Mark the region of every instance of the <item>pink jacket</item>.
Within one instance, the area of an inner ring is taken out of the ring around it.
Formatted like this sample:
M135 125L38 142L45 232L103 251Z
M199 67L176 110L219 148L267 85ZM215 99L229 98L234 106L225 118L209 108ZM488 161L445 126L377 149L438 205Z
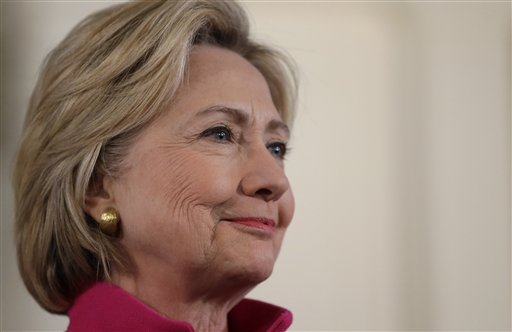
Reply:
M96 283L77 298L68 312L70 322L67 332L84 331L173 331L193 332L194 328L187 322L167 319L135 298L124 290L114 285L107 283ZM231 310L228 315L228 327L230 332L273 332L286 331L293 321L291 312L283 308L255 300L244 299Z

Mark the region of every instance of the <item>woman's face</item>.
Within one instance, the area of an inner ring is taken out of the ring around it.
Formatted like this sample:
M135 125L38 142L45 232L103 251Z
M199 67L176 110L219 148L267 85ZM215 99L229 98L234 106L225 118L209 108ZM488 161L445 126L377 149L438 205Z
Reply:
M130 148L125 161L126 166L117 177L105 180L112 204L119 212L122 232L121 241L133 260L141 277L166 279L172 276L207 277L209 282L225 279L257 283L269 277L279 251L285 230L291 221L294 209L294 199L285 173L283 160L289 133L274 105L265 79L257 69L244 59L231 51L210 46L196 46L190 56L184 83L167 112L143 131Z

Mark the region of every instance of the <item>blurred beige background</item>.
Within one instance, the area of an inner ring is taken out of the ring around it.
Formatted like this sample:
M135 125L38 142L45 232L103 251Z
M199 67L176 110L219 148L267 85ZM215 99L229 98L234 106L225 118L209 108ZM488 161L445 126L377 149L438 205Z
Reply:
M296 59L301 71L301 100L287 169L296 193L297 211L272 278L257 288L251 295L290 308L295 314L294 331L343 330L511 330L511 312L511 5L510 1L466 2L307 1L303 2L252 1L246 3L256 36L286 49ZM1 1L1 11L1 327L1 331L65 330L67 318L44 313L30 297L21 282L16 266L13 239L13 203L10 175L27 102L43 58L82 17L110 3L79 1Z

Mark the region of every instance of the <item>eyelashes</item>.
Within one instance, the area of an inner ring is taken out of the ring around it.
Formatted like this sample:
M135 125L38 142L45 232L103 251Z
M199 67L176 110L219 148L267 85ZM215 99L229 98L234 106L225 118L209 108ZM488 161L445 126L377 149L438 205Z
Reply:
M219 125L207 129L200 134L200 137L205 138L210 138L220 142L224 142L225 143L230 142L234 142L234 136L233 131L229 126L225 125Z
M223 124L214 126L203 131L199 136L201 138L206 138L222 144L234 143L238 141L239 139L235 134L233 130L227 125ZM285 142L278 141L274 141L267 144L266 146L268 151L275 157L279 159L283 160L289 151L290 150Z

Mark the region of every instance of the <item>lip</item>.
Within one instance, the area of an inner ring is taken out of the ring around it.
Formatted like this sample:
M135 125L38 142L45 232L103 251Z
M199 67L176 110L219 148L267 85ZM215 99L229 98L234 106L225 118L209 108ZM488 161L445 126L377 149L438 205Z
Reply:
M270 234L274 232L276 225L275 221L273 219L262 217L237 217L235 218L229 218L224 220L234 224L239 225L244 229L256 231L261 232L268 233Z

